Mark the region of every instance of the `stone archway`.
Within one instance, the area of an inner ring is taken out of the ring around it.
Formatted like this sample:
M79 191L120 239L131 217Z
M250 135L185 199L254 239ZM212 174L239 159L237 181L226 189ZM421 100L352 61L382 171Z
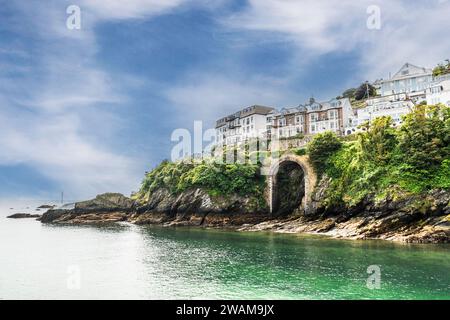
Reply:
M279 169L289 163L297 164L303 171L303 178L302 180L304 184L304 194L301 202L301 206L304 210L305 214L309 214L312 210L311 205L311 197L317 182L317 177L309 161L309 157L305 155L303 156L299 156L292 154L282 155L278 160L271 164L269 171L267 182L267 187L268 203L270 207L270 212L273 213L277 209L278 193L279 187L277 179Z

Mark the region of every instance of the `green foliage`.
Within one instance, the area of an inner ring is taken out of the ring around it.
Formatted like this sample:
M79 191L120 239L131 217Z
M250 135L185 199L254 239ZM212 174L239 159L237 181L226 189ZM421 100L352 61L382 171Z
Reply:
M262 197L264 188L264 179L259 173L259 166L250 164L224 164L213 162L201 162L197 163L187 162L177 162L175 163L164 161L156 168L147 174L143 181L138 196L142 197L151 193L160 188L166 189L173 193L177 194L182 192L191 188L202 188L208 191L212 195L225 195L237 194L245 196L250 195L257 197Z
M366 124L366 131L358 135L358 138L362 154L362 159L366 161L370 161L375 163L386 164L390 161L394 150L397 144L395 129L391 128L393 123L391 117L381 117L374 119L370 125Z
M360 100L366 99L370 96L371 97L376 96L376 88L372 85L367 82L362 84L356 89L356 91L354 95L355 100L359 101Z
M290 150L295 154L299 156L302 156L307 154L307 149L305 148L298 148Z
M351 88L346 90L342 93L342 97L345 98L347 98L351 100L353 100L355 98L355 94L357 90L356 88Z
M341 204L354 205L370 194L380 199L390 196L408 193L419 193L438 188L450 190L450 108L443 105L435 106L417 106L415 110L404 117L402 126L398 129L393 129L391 119L386 117L376 118L370 125L366 124L366 131L358 134L356 141L343 141L341 148L337 148L334 152L326 152L325 143L316 143L320 148L309 148L310 157L312 162L319 162L322 170L331 180L330 186L327 191L325 202L329 207ZM318 139L324 140L322 136Z
M433 70L433 76L435 77L446 74L450 73L450 60L447 59L445 62L447 63L441 63L436 66Z
M341 147L342 143L336 135L336 134L329 131L315 135L311 142L309 143L307 148L310 159L312 164L319 175L324 172L324 171L327 166L330 156L334 154Z
M445 159L442 163L440 168L435 175L434 180L434 185L439 188L446 189L450 189L450 159Z
M450 158L450 109L442 105L434 106L418 106L414 112L405 116L403 124L399 132L399 148L406 163L419 170L427 169L433 169L440 166L443 160Z

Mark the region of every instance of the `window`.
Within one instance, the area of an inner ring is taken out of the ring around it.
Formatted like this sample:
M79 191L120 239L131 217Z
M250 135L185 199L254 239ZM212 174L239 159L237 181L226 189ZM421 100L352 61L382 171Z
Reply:
M310 116L310 120L311 122L315 122L318 121L318 114L316 113L311 113Z
M336 119L338 118L338 114L337 110L330 110L329 109L328 114L329 119Z
M435 94L440 92L442 87L441 87L437 86L439 87L434 87L431 89L431 93Z

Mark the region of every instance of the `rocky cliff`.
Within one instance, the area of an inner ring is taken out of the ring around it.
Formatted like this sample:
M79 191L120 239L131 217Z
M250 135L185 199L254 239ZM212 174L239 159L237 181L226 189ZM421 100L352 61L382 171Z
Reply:
M278 232L297 233L315 233L328 235L337 238L366 239L381 239L414 243L450 243L450 192L441 190L430 191L426 194L414 195L405 195L401 197L395 197L391 195L381 200L377 200L370 196L353 206L346 206L328 207L322 203L324 190L319 187L314 196L314 204L315 208L312 214L307 216L293 217L285 219L276 219L249 226L242 227L240 230L252 231L267 230Z
M43 214L40 220L43 223L66 223L74 224L115 222L122 221L126 221L135 209L135 202L119 193L107 193L105 194L99 195L94 199L76 203L74 208L69 210L59 209L52 209Z
M188 190L179 194L174 194L163 188L152 193L145 203L134 201L120 194L102 194L92 200L76 203L75 208L71 210L50 210L44 214L40 220L44 223L98 223L127 221L138 224L156 224L202 226L241 226L245 224L253 224L270 219L267 207L253 196L246 197L237 195L225 196L212 196L205 191L199 188Z
M289 215L276 218L270 215L266 206L258 202L255 198L235 195L226 197L212 196L200 188L185 191L177 195L163 189L159 189L152 193L145 203L134 201L120 194L106 194L97 196L94 200L77 203L73 210L50 210L41 217L42 223L100 223L126 221L137 224L161 224L167 226L231 227L239 230L252 231L264 230L279 232L304 232L324 234L336 237L359 239L383 239L408 242L448 243L450 239L450 192L441 190L430 191L426 194L416 195L390 196L378 201L372 197L367 197L352 207L340 206L329 207L323 203L324 196L327 186L326 180L322 180L313 196L313 213L309 215Z

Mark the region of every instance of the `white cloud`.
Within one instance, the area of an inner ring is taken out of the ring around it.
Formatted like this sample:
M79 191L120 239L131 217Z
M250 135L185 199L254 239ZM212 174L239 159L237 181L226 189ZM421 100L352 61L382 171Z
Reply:
M360 60L354 62L361 65L361 71L373 79L386 76L389 71L394 72L406 61L431 67L443 59L447 58L450 51L450 42L445 36L445 32L450 29L450 3L441 1L412 1L366 0L360 1L342 0L338 1L332 0L315 1L311 0L249 0L247 8L233 16L221 19L225 26L239 30L249 30L267 33L274 32L302 48L304 52L309 52L304 58L308 60L308 56L316 56L331 52L338 52L356 50L360 51ZM371 5L378 5L381 10L381 30L369 30L366 25L368 15L366 9Z
M191 2L186 0L129 0L125 1L121 0L83 0L79 6L83 9L85 8L97 17L101 19L120 19L141 18L159 14L165 13L175 8L184 3Z
M118 154L101 145L83 137L86 132L82 130L81 119L76 113L66 113L59 115L50 114L40 115L14 110L12 114L3 109L0 113L0 122L2 126L0 138L0 145L3 151L0 155L0 165L10 165L25 164L37 170L42 174L58 183L73 197L91 196L100 191L121 191L127 193L137 186L138 181L137 162L124 155Z
M97 45L93 28L85 28L74 33L65 27L65 13L64 6L47 3L40 7L20 2L16 4L17 15L23 17L22 23L7 25L8 31L20 33L39 39L33 42L33 52L18 42L0 52L0 59L3 72L0 77L0 165L25 165L34 169L63 188L70 197L75 198L91 197L100 192L115 191L127 193L138 188L142 175L142 160L130 157L115 146L114 141L118 129L122 124L114 112L127 100L127 96L121 93L124 84L99 66L96 62ZM91 14L89 24L97 20ZM25 58L11 62L11 57ZM90 125L85 124L85 120L89 120Z
M257 77L248 77L239 73L234 73L231 75L221 75L208 72L198 73L193 72L177 84L163 92L175 110L174 116L178 115L180 122L187 124L191 123L195 120L203 120L206 125L214 125L213 121L220 115L224 116L237 110L244 107L257 104L269 106L278 107L295 100L292 93L285 88L287 84L285 79L280 79Z
M121 89L122 84L140 81L132 78L124 80L125 74L118 79L96 63L98 48L94 31L97 23L119 19L139 19L167 13L187 5L198 5L208 8L222 5L223 0L212 3L205 0L81 0L82 29L74 32L65 28L66 6L73 3L56 1L36 4L26 1L13 3L22 18L4 25L5 30L29 35L34 45L32 52L18 42L7 48L0 48L0 104L0 165L25 164L34 168L49 178L67 187L80 196L90 196L103 191L129 191L136 187L142 173L135 171L141 161L127 156L112 145L116 136L118 123L113 110L104 108L119 108L128 98ZM224 72L220 74L206 69L188 73L170 88L162 89L164 95L174 106L174 114L179 124L188 124L197 119L203 119L212 123L218 115L224 115L246 105L261 104L279 107L291 105L301 93L289 88L290 81L298 75L311 58L334 52L357 51L360 58L354 60L364 75L371 79L387 76L389 71L395 72L405 61L429 67L449 56L450 44L444 33L450 30L450 3L436 0L422 2L375 0L321 0L249 0L243 10L233 15L220 18L224 32L245 30L258 33L267 41L286 41L295 45L290 60L277 62L288 71L282 78L265 78L240 72L238 60L234 71L222 64ZM367 30L367 5L378 4L381 8L382 30ZM86 110L90 110L98 118L109 119L91 127L85 124ZM8 63L10 56L16 56L24 60L33 60L34 64ZM246 33L242 35L244 45L250 36ZM100 138L106 131L109 137L105 141ZM237 46L232 48L237 51L246 49ZM238 56L228 57L227 64Z

